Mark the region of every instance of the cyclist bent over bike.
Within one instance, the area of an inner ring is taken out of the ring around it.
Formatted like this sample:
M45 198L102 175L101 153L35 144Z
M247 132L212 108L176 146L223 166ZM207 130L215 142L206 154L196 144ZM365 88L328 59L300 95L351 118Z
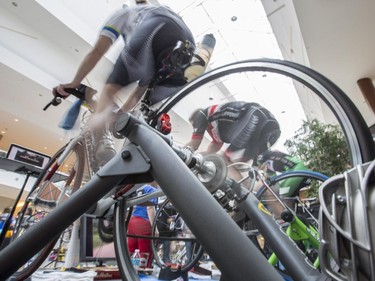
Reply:
M197 150L202 142L205 131L211 136L212 140L205 152L207 154L216 152L220 150L224 143L230 144L224 153L224 158L229 162L233 162L237 161L246 162L256 159L259 154L274 144L280 136L281 133L279 123L270 111L256 103L249 103L241 101L236 101L223 104L215 105L202 109L198 109L189 117L193 127L193 133L191 139L186 145L190 147L194 150Z

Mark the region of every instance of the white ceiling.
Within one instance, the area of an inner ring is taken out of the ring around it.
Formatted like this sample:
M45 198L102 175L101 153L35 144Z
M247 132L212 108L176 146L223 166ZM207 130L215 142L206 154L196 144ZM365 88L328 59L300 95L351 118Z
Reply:
M262 0L266 11L262 16L254 12L262 7L259 1L251 0L208 0L202 1L166 0L160 1L168 4L182 15L186 20L198 23L191 28L197 37L208 32L214 33L218 41L211 67L241 59L263 57L285 58L310 66L330 78L350 96L362 113L369 126L375 123L374 116L362 97L356 84L357 79L364 77L375 78L374 60L375 39L373 29L374 25L375 0L344 1L332 0L302 1L280 0ZM91 0L0 0L0 131L5 131L0 142L0 148L5 150L14 142L51 155L67 140L62 131L57 127L60 117L67 108L68 102L44 112L42 108L51 98L51 88L62 82L69 81L82 58L95 40L98 29L107 15L125 1L95 1L95 9ZM85 82L99 90L109 70L120 45L111 52L89 76ZM258 23L267 19L267 15L277 39L273 39L272 32ZM269 43L266 47L253 37L256 33ZM280 45L281 52L275 53L272 46ZM237 21L232 21L233 16L237 17Z

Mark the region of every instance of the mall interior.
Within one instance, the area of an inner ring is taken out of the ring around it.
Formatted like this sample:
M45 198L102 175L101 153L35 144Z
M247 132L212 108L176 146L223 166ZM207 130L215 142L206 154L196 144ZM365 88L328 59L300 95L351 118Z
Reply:
M80 134L80 122L89 110L83 107L73 129L65 130L59 126L63 117L77 99L71 95L58 105L42 110L53 100L52 89L62 83L69 83L82 60L95 43L103 23L112 13L126 5L135 5L135 0L1 0L0 5L0 165L0 212L9 207L15 217L22 210L32 189L38 182L38 177L56 153L73 138ZM375 2L370 0L350 1L326 0L308 1L276 0L149 0L154 5L166 5L181 16L191 30L198 43L205 34L213 34L216 43L205 73L236 63L267 60L288 61L313 70L330 80L350 101L349 108L355 108L370 136L375 137L375 88L373 84L375 77L375 38L373 34ZM285 143L294 135L306 120L318 119L320 123L340 126L350 143L350 133L346 134L348 129L335 102L318 95L292 74L284 76L282 70L268 71L261 67L260 71L239 70L233 75L225 75L204 83L171 109L169 113L172 125L171 133L174 143L182 146L189 141L193 131L189 118L194 110L231 101L256 102L269 109L280 123L281 135L273 147L278 150L286 151ZM90 264L102 269L106 266L108 271L101 271L94 277L90 269L85 277L70 276L74 280L121 280L116 264L115 251L112 242L99 241L100 247L88 246L87 240L93 241L93 227L99 222L85 218L80 220L80 236L74 247L73 255L60 257L60 266L82 268ZM112 68L124 45L123 40L118 40L83 81L85 85L97 90L99 95ZM202 269L189 272L189 280L215 280L220 278L220 271L209 261L210 269ZM182 280L182 277L158 279L154 269L141 271L141 280ZM131 90L135 87L134 83L125 87L116 96L115 101L119 107L125 102ZM2 249L12 244L11 233L2 235ZM121 151L124 140L114 138L115 150ZM358 164L367 157L356 157L357 150L349 152ZM212 137L205 133L202 146L207 147ZM67 276L57 275L48 280L66 280ZM61 176L69 172L72 167L67 164L61 172ZM91 176L85 171L82 182L88 182ZM31 280L44 280L42 276L34 276Z

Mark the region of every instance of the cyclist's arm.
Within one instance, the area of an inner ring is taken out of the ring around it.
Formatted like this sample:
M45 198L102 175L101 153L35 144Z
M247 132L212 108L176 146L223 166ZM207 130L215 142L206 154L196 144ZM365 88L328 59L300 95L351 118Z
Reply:
M215 153L220 150L223 145L223 143L219 143L219 142L212 141L209 145L206 151L207 154L210 154Z
M136 87L130 94L126 101L122 107L122 110L125 111L131 111L141 99L144 93L147 88L147 86L141 86L137 85Z
M98 62L105 54L109 49L111 46L113 42L110 38L101 35L98 39L93 48L85 57L81 64L80 65L74 78L72 82L72 83L76 83L78 85L81 83L84 78L88 75Z
M202 138L198 139L199 138L192 138L189 142L184 145L184 147L189 147L194 151L196 151L199 147L202 141Z
M215 153L220 150L221 146L222 148L223 143L211 142L208 147L206 151L201 153L202 154L210 154ZM198 150L199 147L203 139L204 138L196 138L192 137L191 140L183 147L189 147L194 151Z
M88 75L98 62L110 48L113 42L110 38L101 35L98 39L91 51L87 54L81 63L71 83L62 84L55 88L57 92L64 96L70 95L63 90L66 88L77 88L85 77Z
M186 145L185 143L185 147L189 147L194 151L198 150L199 147L203 139L205 131L208 126L208 121L204 114L194 114L189 121L192 123L193 128L193 132L191 138L191 139Z

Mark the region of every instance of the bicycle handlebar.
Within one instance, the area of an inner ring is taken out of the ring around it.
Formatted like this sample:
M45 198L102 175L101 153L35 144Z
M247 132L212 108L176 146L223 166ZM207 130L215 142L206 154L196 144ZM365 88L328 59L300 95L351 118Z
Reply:
M86 91L86 89L91 87L89 87L83 84L80 84L80 86L76 88L65 88L64 91L68 93L70 95L72 95L78 98L79 99L86 101L86 95L85 97ZM57 106L61 104L62 100L66 98L68 96L64 96L54 91L54 97L43 109L45 112L51 105L56 106Z

